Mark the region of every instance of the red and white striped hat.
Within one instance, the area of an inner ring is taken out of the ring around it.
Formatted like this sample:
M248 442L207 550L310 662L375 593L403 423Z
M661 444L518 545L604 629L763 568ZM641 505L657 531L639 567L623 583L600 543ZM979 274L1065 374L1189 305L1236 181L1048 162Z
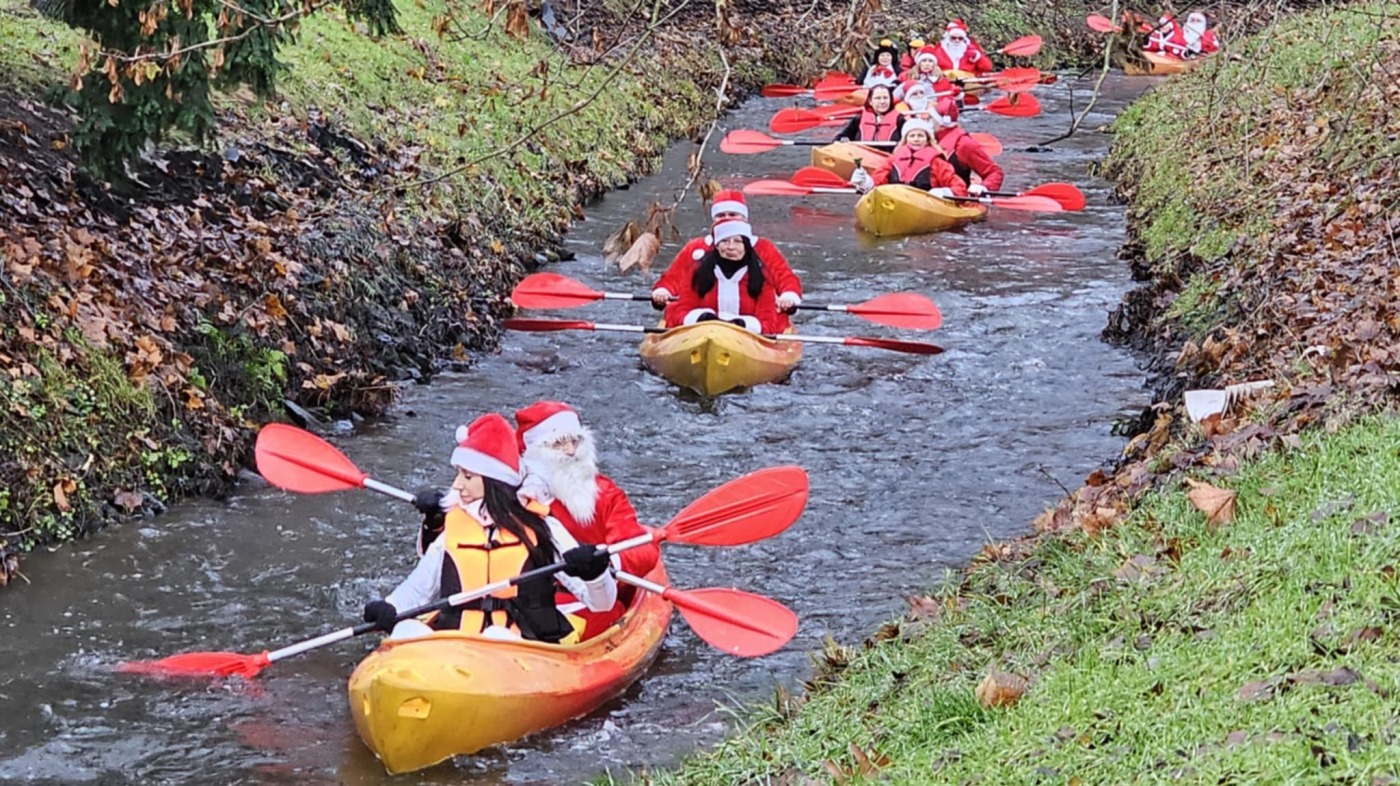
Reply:
M746 221L738 219L725 219L714 224L712 234L714 245L728 238L739 236L745 236L753 243L753 234L751 225Z
M715 194L713 203L710 210L712 220L716 218L723 213L737 213L748 219L749 211L742 192L737 190L721 190Z
M548 444L562 437L581 437L584 432L578 415L568 404L556 401L538 401L515 412L518 440L517 444L522 450L539 445Z
M520 471L520 453L517 447L515 430L505 418L498 414L492 413L480 417L467 426L459 426L456 432L457 446L452 453L451 465L475 474L492 478L512 486L519 486L523 480Z

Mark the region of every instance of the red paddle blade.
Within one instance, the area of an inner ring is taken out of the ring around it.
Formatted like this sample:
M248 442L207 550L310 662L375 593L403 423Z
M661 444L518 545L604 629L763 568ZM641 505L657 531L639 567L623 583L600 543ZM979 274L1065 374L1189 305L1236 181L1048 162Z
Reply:
M973 139L983 146L987 154L994 157L1000 155L1003 151L1002 143L994 136L988 133L976 132L972 132L970 135Z
M504 329L528 332L548 332L570 330L594 330L594 323L589 321L521 318L506 318L501 324Z
M808 479L804 470L796 466L780 466L767 468L739 477L711 491L688 505L661 529L655 531L655 540L709 546L734 546L755 542L783 532L796 521L805 507L809 489Z
M819 101L834 101L848 96L860 89L853 84L828 84L818 87L813 90L813 97Z
M849 92L857 88L855 81L852 77L846 74L838 74L831 73L814 84L814 91L827 90L835 90L844 89Z
M825 118L811 111L798 108L785 108L775 113L769 124L770 130L774 133L796 133L816 127L828 122Z
M575 279L555 273L536 273L528 276L519 283L512 292L511 300L519 308L543 309L571 308L604 298L604 293L590 288Z
M125 662L116 667L117 672L161 676L237 676L252 678L269 665L268 652L264 652L257 655L246 655L229 652L201 652L181 654L154 661L137 661Z
M1040 196L1052 199L1059 203L1063 210L1076 212L1083 210L1086 205L1086 199L1081 190L1069 183L1047 183L1024 192L1021 196Z
M849 346L865 346L912 354L929 355L941 354L945 350L941 347L930 343L869 337L846 337L842 343Z
M273 423L265 426L259 432L255 446L256 465L259 472L270 484L286 490L301 493L316 494L362 487L368 474L361 471L340 451L316 435L286 424Z
M1102 33L1109 33L1120 32L1121 28L1106 17L1096 14L1091 14L1086 17L1086 24L1092 30Z
M783 605L769 598L735 589L713 588L684 591L669 587L663 594L680 612L697 636L718 649L739 657L758 657L772 653L787 644L797 632L798 622L796 615Z
M797 185L791 182L783 180L758 180L747 184L742 188L742 192L747 195L803 196L813 193L811 188Z
M860 304L849 306L847 311L877 323L894 327L921 330L932 330L941 326L941 314L934 303L928 297L915 293L893 293L880 296Z
M986 106L986 110L1003 116L1016 117L1033 117L1040 114L1041 109L1038 101L1031 94L1022 93L1000 98Z
M829 120L833 120L837 118L846 119L860 114L864 108L860 106L832 105L817 107L811 111L815 114L819 115Z
M1032 212L1063 212L1063 209L1058 201L1049 197L1032 195L1022 195L1013 197L995 198L992 201L993 206L1008 209Z
M725 135L720 144L720 148L722 152L734 154L746 154L766 152L783 146L784 142L757 131L741 129L732 131Z
M815 167L808 166L800 169L794 173L790 180L793 184L809 188L849 188L851 184L835 173Z
M1037 81L1041 78L1042 73L1039 69L1028 67L1020 67L1016 68L1007 68L995 75L999 81L1006 82Z
M1032 56L1038 53L1042 47L1043 41L1039 35L1027 35L1010 42L999 51L1010 56Z
M788 97L806 94L811 92L810 89L801 87L796 85L780 84L771 84L763 86L760 90L760 95L764 97Z
M846 72L840 71L830 70L823 76L822 81L829 82L844 82L854 84L856 79Z

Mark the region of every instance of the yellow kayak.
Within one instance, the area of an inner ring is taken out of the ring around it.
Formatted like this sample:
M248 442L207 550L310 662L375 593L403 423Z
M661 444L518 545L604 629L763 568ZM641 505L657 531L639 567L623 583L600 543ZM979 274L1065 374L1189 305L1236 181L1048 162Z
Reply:
M848 181L855 170L857 158L861 161L862 168L872 172L883 162L893 148L873 148L850 142L838 142L828 145L812 148L811 157L811 165L838 175Z
M732 324L714 320L673 328L663 333L647 335L641 343L640 354L647 369L677 385L707 396L716 396L734 389L778 381L788 375L802 357L802 346L800 342L769 339Z
M358 734L392 775L412 771L550 728L587 714L626 689L644 673L658 652L672 614L671 604L653 593L637 590L633 606L620 622L587 642L565 646L518 640L500 641L460 632L438 632L417 639L387 640L356 667L349 681L350 708ZM666 583L665 569L659 564L647 578Z
M983 217L988 208L980 203L962 203L949 201L936 197L924 190L904 185L883 185L871 190L858 201L855 208L856 221L860 228L878 236L896 236L937 232L954 228Z
M1126 75L1168 75L1182 73L1193 70L1209 59L1209 56L1190 59L1183 59L1175 58L1154 52L1143 51L1139 53L1145 62L1141 62L1134 60L1125 61L1123 68Z
M979 95L993 88L990 83L980 82L972 82L961 85L964 92L971 95ZM948 79L953 81L973 79L977 77L976 73L955 69L948 69L943 72Z

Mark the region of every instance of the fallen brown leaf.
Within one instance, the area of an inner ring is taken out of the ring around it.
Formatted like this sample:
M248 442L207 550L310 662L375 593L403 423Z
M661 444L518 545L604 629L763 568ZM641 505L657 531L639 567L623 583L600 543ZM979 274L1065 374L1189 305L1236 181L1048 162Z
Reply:
M985 708L1009 707L1017 703L1024 694L1028 686L1027 680L1017 675L994 670L988 673L975 689L975 696Z
M619 271L624 273L634 266L639 267L644 275L649 275L653 263L660 248L660 240L650 232L644 232L636 240L624 255L618 258Z
M1219 524L1232 524L1235 513L1235 505L1238 492L1219 488L1204 482L1189 478L1185 481L1193 488L1187 496L1194 506L1206 514L1208 529L1213 531Z

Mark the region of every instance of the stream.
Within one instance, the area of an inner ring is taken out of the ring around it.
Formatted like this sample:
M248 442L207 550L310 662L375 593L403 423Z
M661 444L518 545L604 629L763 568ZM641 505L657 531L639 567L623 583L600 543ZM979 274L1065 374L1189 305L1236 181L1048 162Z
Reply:
M1111 139L1096 131L1152 81L1113 75L1079 133L1043 152L1018 152L1066 131L1071 119L1067 80L1036 89L1045 112L1033 120L965 113L968 130L993 132L1003 141L1008 190L1065 180L1082 186L1089 206L1081 213L1035 214L993 209L986 221L955 232L880 241L854 232L850 196L750 197L752 224L786 253L813 303L856 303L881 293L911 290L929 294L944 314L944 327L933 333L901 333L842 314L801 312L797 324L806 334L902 337L939 342L947 353L929 358L855 347L810 345L790 381L704 402L643 371L632 335L584 332L507 334L501 353L480 357L472 370L408 389L390 417L337 430L328 437L372 477L406 488L449 483L453 428L491 410L507 415L540 398L567 400L596 433L603 469L628 492L645 521L659 526L699 495L741 474L770 465L797 463L811 476L811 500L801 520L783 535L740 549L664 548L676 587L734 586L778 599L800 615L799 635L779 653L755 660L732 659L706 646L677 616L649 676L592 715L536 737L409 775L390 777L355 735L346 705L345 679L375 642L368 636L273 665L255 680L162 680L113 673L116 663L201 649L258 653L358 622L362 604L389 591L413 566L418 515L410 507L364 491L298 497L250 478L228 500L183 502L159 518L115 527L23 562L32 584L0 590L0 784L555 784L667 765L722 736L738 707L770 701L777 686L797 688L826 636L853 645L905 608L905 596L928 591L990 541L1023 535L1036 515L1123 447L1111 425L1140 411L1148 397L1133 355L1098 340L1107 313L1130 286L1128 269L1115 257L1125 232L1123 207L1112 204L1109 184L1086 173ZM589 205L567 240L578 258L550 268L603 290L646 291L643 276L606 269L598 249L624 221L643 219L649 202L672 203L693 144L672 148L658 173ZM766 129L769 116L792 99L757 99L723 119L706 156L707 170L729 187L760 177L786 177L808 162L809 147L794 146L757 156L726 156L715 149L726 128ZM649 325L656 315L645 303L604 302L554 316ZM676 219L687 239L707 231L706 209L689 196ZM1076 113L1087 99L1092 81L1073 82ZM651 275L659 275L680 246L668 242Z

